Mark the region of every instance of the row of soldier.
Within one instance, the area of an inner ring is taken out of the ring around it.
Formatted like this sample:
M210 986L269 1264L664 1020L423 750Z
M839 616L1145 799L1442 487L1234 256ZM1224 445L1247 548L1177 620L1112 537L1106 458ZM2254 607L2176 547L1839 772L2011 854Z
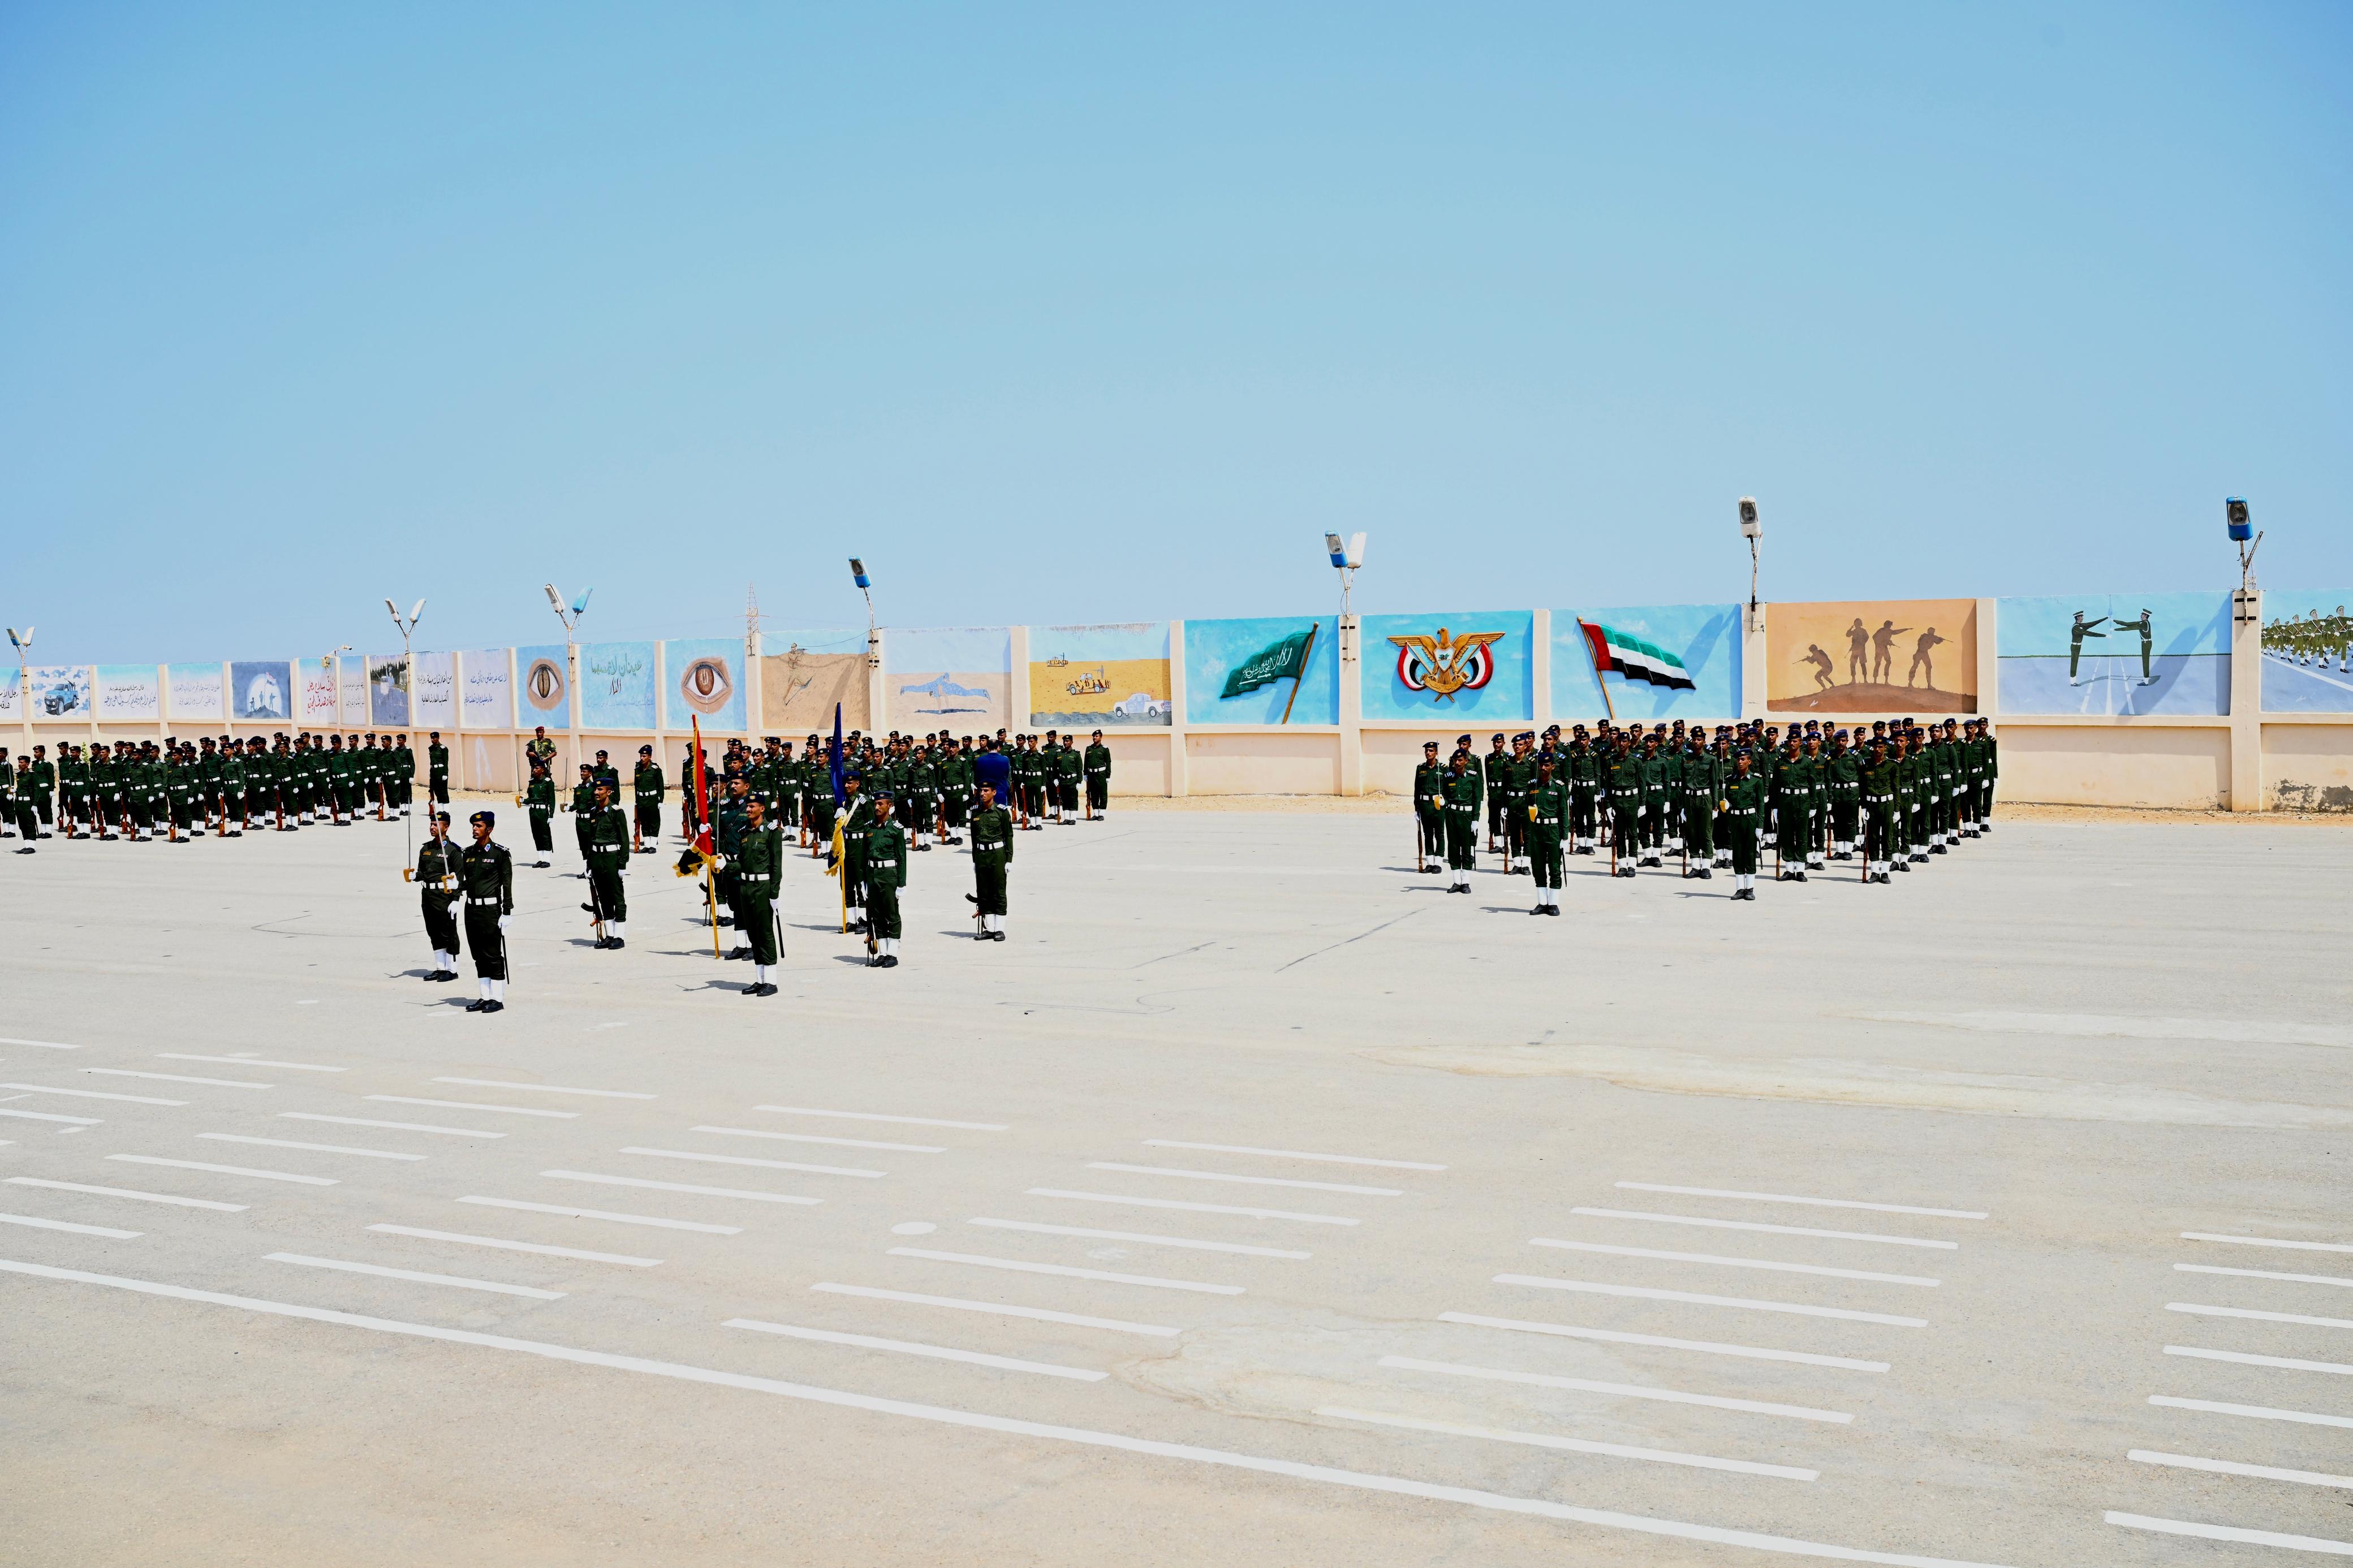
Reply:
M1788 734L1762 722L1717 726L1712 738L1704 725L1576 725L1565 741L1559 729L1493 738L1486 756L1474 759L1467 734L1442 765L1437 742L1428 742L1413 786L1419 869L1434 875L1442 860L1452 892L1469 892L1482 811L1486 815L1489 851L1536 883L1535 914L1556 913L1565 856L1610 853L1612 876L1630 877L1679 855L1683 877L1705 879L1726 868L1735 878L1734 899L1754 901L1756 879L1767 850L1775 853L1778 879L1800 881L1832 860L1862 859L1864 880L1880 884L1989 831L2000 761L1989 720L1971 719L1923 727L1908 720L1874 721L1868 732L1793 723Z

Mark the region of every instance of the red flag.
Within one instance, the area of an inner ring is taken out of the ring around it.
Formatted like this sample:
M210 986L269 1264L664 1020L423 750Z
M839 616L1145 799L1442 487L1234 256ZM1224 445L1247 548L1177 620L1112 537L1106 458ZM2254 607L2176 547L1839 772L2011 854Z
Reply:
M692 732L692 787L699 829L694 847L701 854L709 855L714 852L714 843L710 826L709 805L703 748L701 743L698 718L691 719Z

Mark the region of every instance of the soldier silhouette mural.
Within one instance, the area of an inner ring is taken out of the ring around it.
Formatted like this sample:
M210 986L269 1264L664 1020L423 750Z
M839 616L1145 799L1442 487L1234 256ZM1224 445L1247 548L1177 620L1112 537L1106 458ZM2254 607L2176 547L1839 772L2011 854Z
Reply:
M1972 713L1977 710L1976 671L1977 602L1961 600L1775 604L1767 606L1767 706L1770 711L1831 713ZM1906 639L1907 666L1903 681L1894 679L1897 639ZM1832 649L1843 646L1846 655L1842 679Z

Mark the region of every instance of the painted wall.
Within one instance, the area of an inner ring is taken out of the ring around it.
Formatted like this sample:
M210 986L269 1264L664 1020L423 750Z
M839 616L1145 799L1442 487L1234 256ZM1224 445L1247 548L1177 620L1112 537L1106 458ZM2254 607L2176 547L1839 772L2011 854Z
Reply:
M1778 603L1767 605L1767 708L1773 712L1825 713L1965 714L1977 712L1977 603L1972 599Z
M1338 646L1336 616L1299 616L1198 620L1185 622L1186 719L1187 724L1335 725L1338 722ZM1312 627L1314 633L1303 672L1297 678L1282 678L1227 697L1229 679L1271 646Z
M367 723L378 727L405 727L409 718L409 673L406 658L399 655L370 655L365 661L368 687Z
M300 698L293 660L240 660L230 663L228 695L231 717L240 722L292 724Z
M652 731L656 719L655 645L650 641L585 643L577 650L583 725L585 729L613 731Z
M154 722L162 717L162 695L156 665L102 665L95 668L95 717L100 723Z
M708 732L719 733L744 732L746 729L743 641L731 639L671 640L663 644L664 680L661 697L662 728L686 731L698 719Z
M2353 712L2353 591L2266 592L2263 596L2262 705L2266 712Z
M221 664L174 664L166 668L166 710L173 721L210 725L223 723L226 716L226 692Z
M515 700L517 727L527 730L543 725L552 732L570 730L568 653L565 645L533 645L514 649L514 671L520 687Z
M1029 637L1028 728L1091 731L1138 727L1168 728L1174 720L1167 625L1155 622L1033 627Z
M1526 723L1532 719L1534 700L1533 613L1506 611L1364 616L1359 641L1361 715L1367 721L1451 721L1459 717L1464 723Z
M1731 721L1739 718L1742 677L1739 604L1557 608L1551 613L1552 721L1582 721L1612 718L1620 722L1676 719ZM1596 635L1605 647L1622 636L1652 646L1672 661L1646 677L1638 668L1597 669Z
M866 658L866 633L860 627L772 632L764 636L761 689L763 731L799 742L812 731L830 736L838 704L844 731L872 730Z
M2020 726L1996 727L2000 746L1999 799L2026 802L2210 810L2228 805L2231 761L2231 731L2221 727Z
M511 649L468 650L458 656L462 681L460 727L470 730L505 730L516 727L511 669Z
M2000 603L1998 644L2000 711L2028 714L2227 714L2230 710L2231 600L2228 594L2165 594L2135 595L2105 595L2002 599Z
M885 710L879 726L918 734L944 730L959 734L992 733L998 728L1011 728L1011 638L1007 627L889 629L883 635Z
M2268 808L2353 813L2353 724L2274 724L2263 726L2261 737Z

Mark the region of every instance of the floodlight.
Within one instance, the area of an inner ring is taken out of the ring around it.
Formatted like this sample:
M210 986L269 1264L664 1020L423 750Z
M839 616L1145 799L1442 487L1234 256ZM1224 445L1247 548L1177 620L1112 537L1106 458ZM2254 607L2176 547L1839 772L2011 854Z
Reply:
M1332 565L1336 569L1345 569L1348 563L1345 545L1338 534L1327 531L1324 537L1326 550Z
M395 602L387 596L384 601L388 613L397 625L401 619L399 612Z
M36 628L28 626L21 636L12 627L8 628L8 634L13 645L20 650L30 647Z
M851 557L848 560L853 577L855 585L863 590L871 589L871 583L860 558Z
M1366 533L1359 531L1350 536L1346 554L1346 566L1353 569L1362 567Z
M426 603L425 598L420 598L412 607L407 618L412 625L421 618L421 614Z
M559 592L552 583L544 585L544 590L552 607L561 616L565 613L565 606Z
M2232 497L2225 500L2227 535L2233 542L2245 542L2253 539L2253 528L2249 505L2243 498Z
M1741 531L1744 537L1753 540L1761 539L1762 530L1757 500L1752 497L1742 497L1738 502L1738 511Z
M593 593L593 587L584 591L572 604L571 607L575 616L585 614L590 597Z

